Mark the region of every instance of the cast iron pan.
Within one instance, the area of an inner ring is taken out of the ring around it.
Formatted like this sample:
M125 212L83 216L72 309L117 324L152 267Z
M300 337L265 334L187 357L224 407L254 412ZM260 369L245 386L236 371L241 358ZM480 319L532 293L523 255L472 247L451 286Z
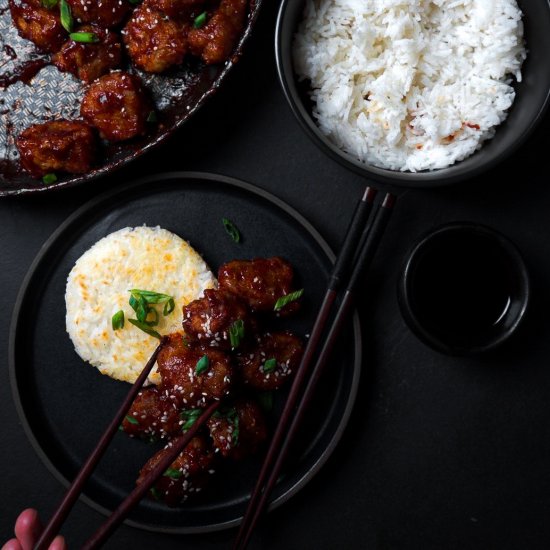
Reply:
M40 69L44 62L44 56L38 55L32 43L20 37L12 23L7 0L0 0L0 196L44 191L72 186L92 180L126 164L163 141L182 125L218 90L243 51L244 45L252 32L263 0L251 0L245 30L230 59L226 64L207 66L190 57L179 69L160 75L152 75L130 67L130 71L140 76L153 97L157 110L158 122L150 124L149 134L141 138L112 145L104 144L97 167L85 175L59 175L59 181L51 185L44 185L41 180L34 179L20 169L17 150L14 141L21 131L32 124L62 117L71 119L78 118L84 87L80 81L68 73L62 73L50 64Z
M161 226L187 239L203 256L212 269L231 259L281 255L294 265L301 285L305 288L303 309L297 317L284 321L284 326L302 335L308 335L324 292L333 256L327 245L313 227L293 209L273 196L248 184L221 176L193 173L172 173L138 182L97 198L76 212L49 239L34 262L24 282L15 307L10 338L10 375L14 398L22 423L33 446L50 471L65 485L73 478L129 389L129 385L105 377L78 357L65 330L64 292L67 275L79 256L102 237L121 228L140 225ZM320 468L334 449L347 422L356 395L361 361L361 342L359 322L356 316L334 357L333 365L323 382L291 461L274 494L274 507L282 504L302 487ZM174 510L146 499L133 512L128 523L145 529L176 533L205 532L235 526L239 522L264 455L260 454L236 466L223 468L216 473L209 488L201 493L201 499ZM133 487L139 468L162 444L148 444L119 433L87 485L82 499L103 514L113 509ZM243 239L241 244L235 244L223 230L222 217L230 218L240 229ZM280 412L285 391L278 395L269 419L272 425Z

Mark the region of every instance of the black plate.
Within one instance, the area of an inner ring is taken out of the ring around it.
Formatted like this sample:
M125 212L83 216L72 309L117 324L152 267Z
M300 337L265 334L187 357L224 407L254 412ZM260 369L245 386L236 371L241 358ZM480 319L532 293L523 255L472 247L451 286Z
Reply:
M156 107L158 122L152 124L147 135L126 142L103 144L98 164L85 175L59 175L59 181L50 185L44 185L40 179L34 179L20 168L18 151L14 144L15 137L28 126L62 116L71 119L79 118L80 103L86 87L70 74L60 72L54 67L49 65L42 69L28 84L18 81L4 88L0 84L0 196L44 192L56 189L70 187L95 179L125 165L163 142L179 128L218 91L240 57L256 23L263 0L250 0L248 15L243 32L227 63L207 66L193 58L186 59L182 65L161 75L142 72L132 67L126 69L140 76L151 95ZM17 67L27 65L38 56L33 44L19 36L12 22L7 0L0 0L0 77L5 77L14 72L18 72Z
M304 307L297 317L286 322L286 326L305 336L309 332L324 291L333 256L325 241L306 220L282 201L255 187L226 177L194 173L172 173L138 182L102 196L85 205L66 221L47 242L34 262L24 282L15 307L10 338L10 375L15 402L26 433L38 454L53 474L66 485L74 476L128 390L128 385L102 376L78 357L65 330L64 292L67 275L78 257L103 236L126 226L159 225L184 237L200 252L213 270L229 259L276 255L286 257L295 267L301 285L305 288ZM306 484L328 458L337 443L346 424L356 395L361 359L360 323L356 316L336 354L337 360L321 387L287 471L276 488L274 506L280 505ZM173 510L151 501L143 501L130 517L129 524L150 530L184 533L212 531L236 525L242 516L246 500L259 469L261 456L256 456L232 469L217 473L201 500ZM157 448L119 433L88 484L82 499L103 514L114 508L133 486L138 469ZM243 243L235 244L225 232L221 222L221 217L228 217L242 230ZM275 420L284 398L279 394L269 421Z

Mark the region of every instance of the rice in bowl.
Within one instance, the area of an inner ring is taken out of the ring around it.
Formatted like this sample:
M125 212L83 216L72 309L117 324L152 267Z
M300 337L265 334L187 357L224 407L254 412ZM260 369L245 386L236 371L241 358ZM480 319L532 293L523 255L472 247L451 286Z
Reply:
M163 228L144 227L125 228L106 236L95 244L79 258L68 276L65 299L66 303L66 328L78 354L102 373L118 380L134 383L159 341L129 323L127 319L136 317L134 310L129 306L130 289L150 290L174 297L175 309L165 317L160 307L159 324L153 328L162 335L182 330L182 307L202 295L204 289L217 287L216 279L200 255L185 240ZM120 310L124 312L125 321L124 328L117 330L112 329L112 316ZM149 377L149 382L158 383L161 377L154 370Z
M294 67L299 78L310 80L314 116L321 131L340 148L363 162L387 169L413 172L443 168L469 156L495 135L495 128L504 121L515 97L513 82L521 80L521 67L526 55L523 34L522 14L515 0L307 0L305 13L294 41Z

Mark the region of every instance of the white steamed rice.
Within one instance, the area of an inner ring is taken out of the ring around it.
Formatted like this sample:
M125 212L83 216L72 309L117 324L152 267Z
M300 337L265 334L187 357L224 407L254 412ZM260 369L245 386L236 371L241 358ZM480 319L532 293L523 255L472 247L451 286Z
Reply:
M494 136L496 126L504 121L515 97L512 80L521 81L521 67L526 54L523 38L522 14L515 0L307 0L305 15L295 38L294 61L298 77L311 80L314 115L322 132L340 148L366 163L393 170L412 171L443 168L469 156L486 140Z

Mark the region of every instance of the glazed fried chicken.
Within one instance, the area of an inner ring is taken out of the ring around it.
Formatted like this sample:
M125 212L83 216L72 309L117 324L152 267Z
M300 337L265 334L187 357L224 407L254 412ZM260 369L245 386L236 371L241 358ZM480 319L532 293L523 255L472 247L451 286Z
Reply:
M193 54L202 58L206 64L212 64L224 62L228 59L236 44L243 30L247 11L248 0L221 0L218 8L207 20L205 25L191 30L188 36L190 49Z
M9 0L9 6L13 22L19 33L22 37L31 41L41 50L48 53L55 52L60 49L66 39L67 34L60 21L59 14L59 10L49 10L42 6L39 1L33 0L17 2L14 0Z
M287 331L286 332L268 333L257 338L255 346L243 350L237 357L240 375L244 383L256 389L263 390L274 390L280 388L291 375L295 372L299 365L303 352L303 345L301 339Z
M231 388L233 373L233 369L230 357L218 350L210 348L188 347L184 342L181 334L176 333L170 336L157 358L158 370L162 380L159 386L159 391L181 409L204 407L210 402L219 400L228 395Z
M210 444L204 437L195 436L182 452L164 473L151 490L151 496L156 499L164 501L168 506L176 506L185 501L194 493L201 492L208 480L214 459L214 453ZM166 447L154 455L145 465L140 472L137 482L138 486L143 479L170 451L171 442Z
M251 260L234 260L222 265L218 271L219 288L229 291L237 295L246 302L252 311L257 312L273 311L277 300L295 290L293 286L294 273L291 265L280 257L259 258ZM295 301L281 309L281 313L290 313L296 310L300 305Z
M127 140L144 134L146 130L146 122L152 108L150 100L139 77L120 71L103 76L90 85L83 99L80 110L81 114L90 124L98 129L102 138L112 141Z
M128 0L67 0L73 16L78 23L94 23L101 27L113 28L122 23L128 13L131 11L132 7Z
M124 41L129 55L135 65L147 72L156 73L161 73L173 66L181 64L187 51L187 26L181 22L171 19L164 13L152 7L150 3L146 0L141 6L136 9L122 32Z
M85 173L89 171L93 163L96 150L96 139L93 131L86 123L79 121L57 120L31 126L22 132L16 140L23 168L36 178L52 172Z
M112 70L120 66L122 57L121 44L117 34L94 25L85 25L75 30L78 32L92 33L98 41L89 43L77 42L71 39L66 42L58 53L53 56L52 62L61 72L69 72L85 82L89 83Z

